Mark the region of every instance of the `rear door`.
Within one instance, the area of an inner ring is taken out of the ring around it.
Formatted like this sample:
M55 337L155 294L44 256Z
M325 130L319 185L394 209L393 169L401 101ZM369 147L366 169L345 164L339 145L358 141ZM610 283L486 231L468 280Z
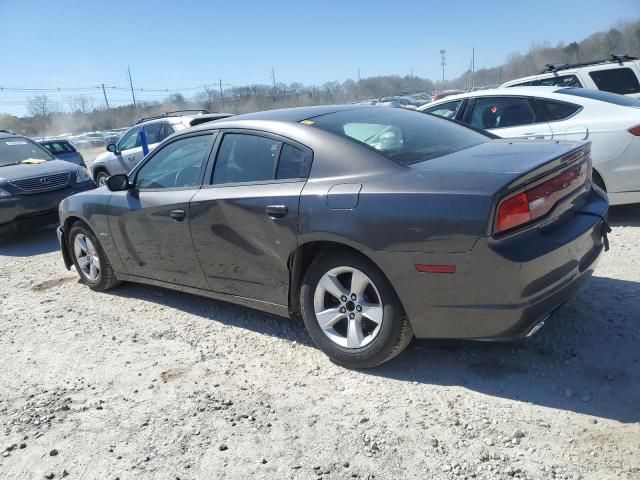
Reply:
M109 205L109 226L115 244L129 274L172 283L206 289L207 284L194 249L189 226L189 202L200 189L206 162L215 136L211 131L180 137L156 150L132 176L133 188L123 192L113 192Z
M245 130L226 130L218 140L216 160L207 175L209 184L196 193L190 205L191 230L196 251L210 288L215 291L287 306L289 277L287 263L289 256L297 246L297 231L299 198L306 181L313 154L308 148L275 135Z
M586 140L589 136L589 130L582 118L585 115L579 115L583 108L583 106L572 103L559 101L554 99L535 98L536 104L544 116L553 132L554 138L558 139L575 141L582 140Z
M548 123L537 107L533 99L527 97L505 96L493 96L491 97L481 97L473 99L472 103L465 113L465 122L504 138L549 139L553 138L553 133Z

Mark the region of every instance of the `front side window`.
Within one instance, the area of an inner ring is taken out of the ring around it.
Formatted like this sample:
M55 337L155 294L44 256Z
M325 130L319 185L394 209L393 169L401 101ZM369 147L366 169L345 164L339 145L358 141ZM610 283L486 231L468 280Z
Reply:
M457 100L455 101L449 102L425 109L424 112L432 114L441 117L449 119L455 118L458 111L464 100Z
M538 122L535 111L529 100L525 98L511 97L492 97L488 98L479 98L475 100L469 124L481 129L492 129L513 127L531 124Z
M583 108L579 105L545 99L537 99L536 101L546 117L547 121L558 121L566 119L570 117Z
M487 142L489 137L449 121L419 112L402 109L372 107L370 108L358 108L321 115L301 121L300 123L321 129L364 145L392 160L404 165L410 165L443 156Z
M18 163L30 160L45 161L54 159L49 152L39 145L25 138L18 137L0 138L0 166L4 166Z
M629 68L617 68L611 69L595 71L590 72L589 74L599 90L625 95L640 92L640 83L635 73Z
M140 146L139 137L140 127L135 127L127 132L123 138L119 142L118 146L120 151L138 147Z
M275 177L275 169L281 146L281 142L270 138L247 134L228 133L223 137L216 160L213 178L213 184L219 184L264 181L272 181Z
M146 135L147 139L147 144L153 144L157 143L161 140L162 122L158 122L150 124L144 126L143 129Z
M182 138L172 142L157 150L151 158L141 167L136 176L136 186L141 189L181 188L198 186L200 172L211 144L212 138L211 134Z
M536 85L543 86L552 86L569 87L582 88L583 86L579 80L575 75L563 75L559 76L556 76L540 79Z
M532 86L537 85L538 80L530 80L532 81L527 81L511 85L507 86L510 87L515 87Z

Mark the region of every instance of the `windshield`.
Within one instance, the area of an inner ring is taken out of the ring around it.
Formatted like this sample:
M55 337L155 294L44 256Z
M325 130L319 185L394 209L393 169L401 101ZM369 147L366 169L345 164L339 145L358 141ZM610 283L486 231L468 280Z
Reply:
M29 160L40 161L46 161L54 159L46 150L28 139L19 137L0 138L0 166L15 164Z
M409 165L450 154L489 141L489 137L462 126L424 113L392 108L374 107L350 110L327 114L305 120L301 123L322 129L365 145L370 148L399 163Z

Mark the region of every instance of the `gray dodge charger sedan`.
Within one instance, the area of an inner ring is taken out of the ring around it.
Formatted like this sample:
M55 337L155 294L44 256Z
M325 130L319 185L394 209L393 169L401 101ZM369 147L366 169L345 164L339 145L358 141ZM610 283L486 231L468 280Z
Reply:
M377 366L400 353L414 336L421 338L514 339L530 335L575 292L592 273L606 242L608 200L591 181L590 143L496 139L457 124L422 113L400 109L350 105L277 110L239 116L181 131L165 140L128 175L111 175L106 187L68 197L61 203L59 236L65 265L74 265L84 283L97 292L111 289L121 281L140 282L220 299L285 316L302 317L312 339L335 363L357 368Z

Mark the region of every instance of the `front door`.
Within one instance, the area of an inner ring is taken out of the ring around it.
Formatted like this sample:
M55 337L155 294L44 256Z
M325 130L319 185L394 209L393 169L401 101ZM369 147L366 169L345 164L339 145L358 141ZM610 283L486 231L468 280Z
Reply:
M289 277L287 261L297 245L297 229L299 197L306 181L312 155L309 149L273 136L256 133L226 132L220 141L210 185L197 192L191 203L191 228L196 250L210 288L215 291L287 306Z
M113 193L109 206L109 227L120 256L129 274L199 288L208 288L194 248L189 225L190 207L189 202L200 188L206 162L212 144L213 134L209 132L204 134L180 137L152 153L132 175L133 188L128 191Z
M501 97L481 97L474 100L467 122L475 127L487 130L496 135L503 138L546 139L553 139L553 133L548 123L535 104L533 100L525 97L503 96Z

